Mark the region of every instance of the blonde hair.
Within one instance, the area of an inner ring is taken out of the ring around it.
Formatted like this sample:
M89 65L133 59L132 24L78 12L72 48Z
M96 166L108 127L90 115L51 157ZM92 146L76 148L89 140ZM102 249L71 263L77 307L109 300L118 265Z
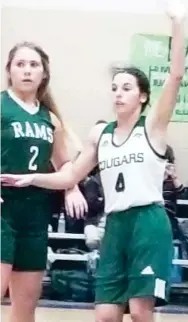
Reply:
M48 85L49 85L50 78L49 57L42 48L34 43L25 41L15 45L10 51L8 56L8 60L6 66L6 71L9 72L12 61L17 51L21 48L26 47L36 51L40 56L44 70L45 76L40 85L37 92L37 98L41 104L42 104L54 114L55 114L61 123L62 127L62 128L65 132L64 124L60 113L54 100ZM8 85L11 86L11 78L8 78Z

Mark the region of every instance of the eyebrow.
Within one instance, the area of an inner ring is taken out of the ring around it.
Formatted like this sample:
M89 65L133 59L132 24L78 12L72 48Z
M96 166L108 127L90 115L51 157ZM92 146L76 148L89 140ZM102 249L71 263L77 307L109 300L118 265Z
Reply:
M131 85L132 87L132 84L127 82L128 83L124 83L123 86L127 86ZM113 83L111 84L116 86L118 84L115 83Z
M19 62L24 62L28 60L25 59L17 58L16 61ZM29 62L40 63L40 61L38 60L31 59L33 60L29 60Z
M123 84L124 86L128 86L131 85L132 87L132 84L128 82Z

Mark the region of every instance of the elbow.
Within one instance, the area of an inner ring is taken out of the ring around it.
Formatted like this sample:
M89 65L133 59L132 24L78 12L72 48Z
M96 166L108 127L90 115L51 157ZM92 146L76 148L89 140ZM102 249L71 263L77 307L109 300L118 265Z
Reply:
M74 176L70 177L66 184L64 185L63 189L67 190L68 189L72 189L77 183L75 179L75 178L72 177Z
M61 183L60 184L60 189L65 189L63 190L72 189L78 182L73 174L72 174L68 176L66 181L65 181Z
M182 70L181 69L177 70L173 71L173 69L170 73L170 76L175 82L180 83L182 80L184 76L185 72L185 70Z
M76 177L73 171L69 169L65 170L56 172L55 177L56 175L56 182L54 182L54 188L55 186L57 190L65 190L73 188L77 183Z

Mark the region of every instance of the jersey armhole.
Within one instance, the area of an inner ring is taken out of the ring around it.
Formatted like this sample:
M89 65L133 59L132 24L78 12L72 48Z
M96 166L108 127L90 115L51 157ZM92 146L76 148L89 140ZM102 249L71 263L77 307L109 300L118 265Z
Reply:
M97 154L98 155L99 146L101 139L103 135L103 134L108 133L110 133L110 129L111 130L113 126L114 129L114 126L115 122L111 122L107 124L102 131L100 135L96 146Z
M157 152L153 146L152 145L149 139L149 138L146 128L146 124L144 124L144 133L148 144L151 149L155 155L159 158L163 160L167 159L166 158L165 153L164 155Z

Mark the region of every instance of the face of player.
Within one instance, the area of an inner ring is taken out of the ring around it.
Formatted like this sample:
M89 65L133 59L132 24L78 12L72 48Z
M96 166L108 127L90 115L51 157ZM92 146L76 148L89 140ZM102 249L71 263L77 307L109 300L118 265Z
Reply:
M10 69L8 72L8 76L11 82L11 85L14 90L17 91L24 93L37 93L37 91L42 81L45 76L44 70L41 58L39 54L34 50L26 47L22 47L17 50L14 56L10 65Z
M142 103L146 102L147 97L145 93L141 93L138 85L136 77L130 74L126 73L119 73L115 75L115 76L112 83L112 88L113 102L116 114L120 117L120 116L127 115L127 116L133 113L137 109L142 107Z

